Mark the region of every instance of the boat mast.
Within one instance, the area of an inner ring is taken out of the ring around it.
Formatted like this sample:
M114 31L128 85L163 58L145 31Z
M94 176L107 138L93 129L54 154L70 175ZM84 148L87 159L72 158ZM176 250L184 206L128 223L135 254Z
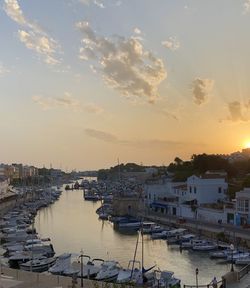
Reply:
M143 225L141 225L141 231L142 245L142 277L144 283L144 250L143 235ZM143 224L143 221L142 222Z
M135 248L133 260L131 272L130 279L131 281L133 274L134 270L134 266L136 257L137 251L139 240L140 232L138 231L137 239L136 243L136 247Z

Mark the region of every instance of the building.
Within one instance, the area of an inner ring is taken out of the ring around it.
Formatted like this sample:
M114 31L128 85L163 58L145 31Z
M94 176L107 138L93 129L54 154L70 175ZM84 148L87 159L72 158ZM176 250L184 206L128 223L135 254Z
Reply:
M216 202L225 200L228 188L228 184L226 180L226 177L219 174L213 174L208 172L203 175L199 177L195 175L188 177L187 182L187 194L190 202L191 201L196 200L197 205L208 203L216 203Z
M238 225L245 225L250 224L250 201L250 188L244 188L244 189L236 193L236 207L235 224Z

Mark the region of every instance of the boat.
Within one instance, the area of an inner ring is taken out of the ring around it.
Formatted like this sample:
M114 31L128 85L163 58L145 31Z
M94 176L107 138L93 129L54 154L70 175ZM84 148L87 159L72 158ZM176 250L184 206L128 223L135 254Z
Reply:
M216 250L218 247L218 245L212 242L206 241L204 243L196 244L193 245L192 249L195 251L209 251Z
M142 284L143 282L143 278L140 261L130 260L128 265L127 269L121 269L119 272L116 282L125 284L132 283L136 285ZM135 263L136 264L138 264L138 267L134 268Z
M63 275L65 270L66 272L69 268L70 270L71 262L71 254L69 253L65 253L57 257L55 264L51 267L49 268L49 272L52 274L59 275Z
M250 256L250 253L248 252L239 252L234 254L230 253L232 254L229 253L227 257L227 262L231 262L230 263L233 261L234 262L237 260L243 259Z
M147 277L149 284L149 286L157 288L180 288L181 286L181 280L177 278L174 277L174 272L166 270L160 271L161 270L156 270L151 273L148 274ZM157 275L158 273L159 275L159 276Z
M108 220L109 215L105 212L99 214L99 219L104 220Z
M153 233L152 232L151 237L153 240L160 239L165 239L167 238L169 234L167 233L170 231L166 230L162 230L164 231Z
M189 240L190 241L180 243L180 248L183 249L192 249L194 245L197 245L202 244L206 242L205 240L197 239L193 239Z
M109 282L114 281L116 280L120 270L121 269L118 262L116 261L104 261L99 272L97 274L95 278L95 280L103 281L107 281Z
M101 269L101 265L96 265L95 262L100 262L104 263L104 260L102 259L96 258L91 261L89 260L86 265L85 263L83 266L83 272L79 271L78 276L79 277L91 279L95 279L95 278L100 270Z
M38 272L44 272L48 270L49 270L50 267L53 266L56 260L56 258L42 258L40 259L33 259L24 263L23 263L19 265L21 270L27 271Z
M245 256L247 257L243 257L235 260L235 264L238 265L249 265L250 263L250 256Z

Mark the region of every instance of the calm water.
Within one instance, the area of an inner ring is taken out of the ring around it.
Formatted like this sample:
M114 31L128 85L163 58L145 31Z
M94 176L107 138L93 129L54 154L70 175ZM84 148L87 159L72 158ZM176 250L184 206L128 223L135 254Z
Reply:
M100 202L94 203L88 201L84 201L82 190L76 190L72 191L64 191L59 200L52 205L39 211L35 220L35 226L42 237L50 237L54 246L57 255L67 252L79 253L82 248L84 253L91 256L91 258L116 259L122 266L127 266L129 260L133 259L133 255L136 242L136 234L130 235L121 234L113 229L113 225L107 221L102 221L98 220L98 216L95 212L100 205ZM162 269L174 271L176 276L181 279L183 284L195 284L195 269L199 267L199 284L208 284L215 275L219 279L226 272L230 269L229 265L221 265L209 259L207 253L197 253L185 251L181 254L177 247L167 246L166 242L162 240L151 240L145 236L144 243L144 258L146 268L155 264ZM138 252L138 260L141 260L141 250L139 247Z

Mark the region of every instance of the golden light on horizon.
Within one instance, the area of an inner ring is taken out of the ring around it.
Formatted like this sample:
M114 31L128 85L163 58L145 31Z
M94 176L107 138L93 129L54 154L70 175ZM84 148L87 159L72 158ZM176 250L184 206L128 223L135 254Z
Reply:
M242 148L250 148L250 140L248 140L244 143L244 147Z

